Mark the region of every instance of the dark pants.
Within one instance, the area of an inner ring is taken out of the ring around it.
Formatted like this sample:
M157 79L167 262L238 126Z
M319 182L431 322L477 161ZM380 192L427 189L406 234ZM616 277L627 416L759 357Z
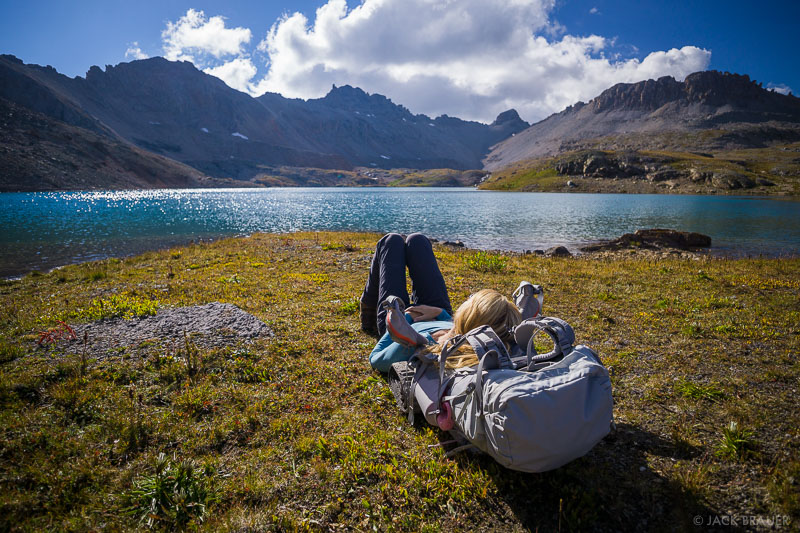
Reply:
M401 298L407 306L414 304L428 305L442 308L452 315L452 310L444 279L440 271L429 240L423 234L415 233L405 238L397 233L390 233L381 238L377 244L366 285L361 298L362 307L377 308L386 297L393 295ZM386 310L377 309L377 325L379 334L384 335L385 329ZM406 266L412 283L412 295L409 301L406 280Z

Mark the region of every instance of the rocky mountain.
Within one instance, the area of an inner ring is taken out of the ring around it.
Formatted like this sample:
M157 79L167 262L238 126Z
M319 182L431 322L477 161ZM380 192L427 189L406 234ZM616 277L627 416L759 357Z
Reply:
M580 102L538 123L495 146L484 160L486 170L497 170L523 160L552 156L571 150L586 149L630 150L698 150L709 151L767 147L776 142L791 142L800 140L800 99L766 90L747 76L705 70L689 75L682 83L667 77L630 84L617 84L587 103ZM704 136L693 136L690 146L681 132L714 132Z
M307 167L349 170L359 166L382 168L480 168L482 158L492 145L529 126L512 110L501 114L493 124L487 125L444 116L432 119L424 115L415 115L385 97L348 86L334 88L323 98L305 101L268 93L256 99L228 87L221 80L197 70L192 64L155 58L99 68L93 66L84 78L63 76L50 67L26 65L13 56L0 56L0 98L69 126L80 128L96 135L186 164L209 176L251 181L277 167Z
M402 168L425 169L437 168L474 169L481 167L481 158L491 146L528 126L513 109L503 113L490 125L443 116L432 119L424 115L414 115L405 108L378 94L369 95L360 89L346 85L333 88L325 97L306 101L286 98L269 93L257 98L264 106L272 111L284 122L299 131L304 132L315 149L339 154L355 165L385 168Z

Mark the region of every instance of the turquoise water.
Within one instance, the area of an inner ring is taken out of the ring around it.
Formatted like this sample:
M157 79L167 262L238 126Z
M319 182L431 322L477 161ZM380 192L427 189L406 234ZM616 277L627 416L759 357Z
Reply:
M418 230L438 239L461 240L470 247L522 251L562 244L573 250L583 243L613 238L636 229L659 227L700 232L712 236L714 251L734 255L760 254L793 255L800 253L800 201L747 197L667 195L615 195L499 192L446 188L426 189L368 188L275 188L265 189L159 190L102 192L0 193L0 276L12 276L32 270L45 270L59 265L114 256L121 256L195 240L252 233L257 231L340 230L408 233Z

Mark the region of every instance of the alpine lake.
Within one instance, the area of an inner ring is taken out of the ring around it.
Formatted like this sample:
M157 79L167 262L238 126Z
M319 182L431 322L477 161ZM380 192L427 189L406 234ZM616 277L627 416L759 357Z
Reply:
M644 195L504 192L481 191L470 188L271 188L267 189L203 189L21 193L0 193L0 277L13 277L35 270L48 270L62 265L138 253L196 241L262 232L281 233L300 231L419 232L441 240L461 241L470 248L524 252L563 244L573 252L584 244L612 238L643 228L665 228L703 233L712 237L711 255L740 256L794 256L800 252L800 202L795 199L738 196Z

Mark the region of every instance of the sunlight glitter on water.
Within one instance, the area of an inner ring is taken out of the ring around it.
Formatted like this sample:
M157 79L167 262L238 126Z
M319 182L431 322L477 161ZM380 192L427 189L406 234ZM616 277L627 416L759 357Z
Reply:
M662 227L711 234L715 249L733 253L800 254L800 201L749 197L662 195L628 195L515 193L446 188L274 188L270 189L194 189L0 194L0 275L6 276L34 269L48 269L58 265L95 258L126 255L200 239L206 239L257 232L286 232L302 230L337 230L411 233L417 230L440 239L461 240L471 247L520 251L562 244L574 250L583 243L612 238L643 228Z

